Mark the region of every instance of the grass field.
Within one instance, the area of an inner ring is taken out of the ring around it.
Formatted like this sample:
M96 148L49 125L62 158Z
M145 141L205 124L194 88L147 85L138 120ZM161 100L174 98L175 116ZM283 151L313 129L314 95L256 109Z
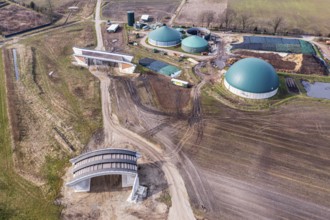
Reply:
M13 166L12 155L12 146L10 136L9 124L7 112L5 77L3 62L2 57L2 51L0 54L0 135L0 170L1 168L0 177L0 219L59 219L60 207L56 206L50 201L46 197L40 188L33 185L15 173Z
M4 57L6 69L0 62L0 99L1 103L0 114L1 118L0 129L0 167L2 171L0 175L0 219L59 219L62 206L54 206L54 200L60 196L60 191L63 183L62 178L65 167L69 164L68 159L80 151L87 144L91 137L102 125L99 85L98 81L91 75L87 69L73 66L71 62L72 46L85 47L92 47L95 43L95 34L92 23L88 22L62 29L55 33L48 33L35 36L5 48ZM6 70L8 85L11 91L7 94L10 108L9 112L13 129L13 146L10 142L9 124L6 112L6 98L4 76ZM16 81L13 73L11 55L11 48L16 48L18 57L20 72L20 79ZM54 128L61 132L76 151L70 151L68 145L60 135L55 132Z
M283 17L283 25L280 25L281 32L285 29L293 31L295 29L314 34L322 33L324 35L330 34L330 25L329 0L316 0L312 1L308 0L279 0L275 1L271 0L230 0L228 6L230 8L237 12L237 18L244 13L250 15L252 29L257 25L259 29L272 27L268 23L277 16ZM236 21L238 28L240 23Z

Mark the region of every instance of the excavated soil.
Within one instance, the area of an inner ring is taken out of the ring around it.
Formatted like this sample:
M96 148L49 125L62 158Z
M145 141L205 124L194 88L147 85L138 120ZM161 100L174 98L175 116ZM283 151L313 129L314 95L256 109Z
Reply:
M285 56L280 56L279 54L271 53L261 53L249 51L240 50L233 53L238 55L242 58L251 57L255 57L260 58L265 60L274 66L276 70L283 72L294 73L305 74L310 75L314 74L315 75L324 75L325 71L324 67L320 64L318 60L311 55L293 54L289 54Z

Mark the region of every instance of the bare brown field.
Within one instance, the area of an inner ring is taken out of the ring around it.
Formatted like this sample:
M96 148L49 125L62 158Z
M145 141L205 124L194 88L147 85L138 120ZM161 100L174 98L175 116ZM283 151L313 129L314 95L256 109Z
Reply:
M330 121L329 102L320 102L309 99L293 101L276 109L264 112L246 112L231 109L219 103L208 99L203 101L204 123L203 135L200 143L196 142L199 134L195 131L183 147L183 150L197 167L201 178L205 183L206 190L210 192L211 208L205 200L206 216L211 219L330 219L330 191L329 187L330 175L330 134L329 125ZM200 202L196 196L193 188L188 181L188 192L193 204L200 209Z
M53 19L59 23L78 21L84 18L89 17L93 15L96 3L96 0L65 0L57 1L39 0L35 0L35 11L41 11L44 15L44 16L48 17L50 13L49 11L51 6L53 13ZM27 0L17 0L17 5L25 6L27 11L30 6L31 1ZM79 9L70 11L68 8L73 5Z
M308 98L300 98L270 110L254 112L249 112L233 109L216 101L210 97L202 96L202 109L200 119L192 123L186 123L190 114L179 117L175 114L168 114L156 107L160 100L158 96L149 91L147 96L143 96L143 90L149 90L148 85L142 85L134 79L138 93L126 86L120 81L113 90L114 96L118 103L116 112L127 127L153 140L166 150L164 157L173 159L181 169L192 205L198 218L221 219L328 219L330 214L330 190L328 184L330 177L330 125L329 101L318 101ZM147 79L154 84L154 90L165 91L163 86L159 88L151 78ZM120 109L132 108L130 115ZM143 103L137 104L136 99L141 101L142 97L147 97ZM125 94L125 97L120 96L116 93ZM148 103L148 96L153 102ZM171 96L166 96L169 102Z
M227 1L229 0L207 0L203 1L197 0L188 0L184 5L182 9L174 22L177 25L181 25L192 26L192 25L199 26L207 25L203 21L201 17L203 13L208 12L212 13L214 15L214 19L213 19L212 24L218 26L217 24L219 20L219 15L220 17L227 7Z
M160 21L167 16L171 17L180 3L180 0L152 0L154 1L142 0L131 1L125 0L116 0L114 1L106 1L105 5L102 9L102 16L111 20L123 22L127 22L127 11L133 10L135 13L135 18L137 21L142 14L148 14L152 17L153 21Z
M60 1L51 1L51 4L53 8L57 9L62 7L65 6L67 7L72 6L78 1L74 0L62 0ZM34 3L39 7L49 7L49 3L48 0L34 0ZM28 0L17 0L17 2L22 4L23 3L28 5L32 1Z
M0 8L0 32L2 32L2 34L8 34L24 30L42 25L48 23L49 21L48 17L43 14L34 11L18 5L14 4L10 4L10 5Z

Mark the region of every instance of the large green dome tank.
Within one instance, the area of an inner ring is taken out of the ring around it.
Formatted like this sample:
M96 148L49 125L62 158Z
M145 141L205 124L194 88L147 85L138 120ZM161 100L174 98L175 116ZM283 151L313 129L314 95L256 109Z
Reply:
M206 51L208 48L208 42L204 39L198 36L194 35L188 37L183 40L182 39L182 44L181 46L184 51L190 53L198 53Z
M172 28L166 26L162 26L162 27L156 29L150 32L148 36L148 42L152 45L162 47L170 47L175 46L181 43L181 33L178 31Z
M256 58L245 58L233 64L225 74L225 86L232 92L237 95L247 98L255 99L259 99L268 98L276 94L279 86L279 79L277 74L275 70L272 65L263 60Z

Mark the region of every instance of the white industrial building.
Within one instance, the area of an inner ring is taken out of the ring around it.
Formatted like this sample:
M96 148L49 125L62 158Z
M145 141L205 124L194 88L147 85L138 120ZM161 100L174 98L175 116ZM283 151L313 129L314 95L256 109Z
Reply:
M85 49L73 47L74 54L73 56L75 60L75 64L78 65L86 67L94 65L105 65L109 66L118 67L120 72L129 74L134 73L136 66L135 64L131 63L134 57L130 55L116 53L112 53L104 51Z
M111 33L115 33L118 29L119 28L119 24L112 24L107 28L107 32Z
M141 16L141 20L145 22L148 22L150 18L150 16L146 14L145 14Z

